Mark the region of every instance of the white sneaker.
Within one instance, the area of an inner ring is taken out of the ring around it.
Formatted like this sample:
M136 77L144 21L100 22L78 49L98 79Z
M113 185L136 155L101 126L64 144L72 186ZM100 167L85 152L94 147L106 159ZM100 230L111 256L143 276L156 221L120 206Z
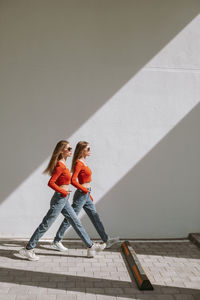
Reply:
M106 249L111 247L115 244L120 242L120 241L119 237L114 237L116 238L108 238L107 242L106 243Z
M39 260L39 256L36 256L35 251L34 253L34 249L27 250L26 248L23 248L19 250L19 254L24 257L31 261L37 261Z
M87 251L87 257L95 257L95 255L99 252L104 250L106 246L106 243L101 244L97 243L94 243L91 248L88 248Z
M106 247L106 243L93 243L95 244L96 252L100 252L104 250Z
M64 246L61 241L57 242L53 242L51 245L51 248L62 252L67 251L68 251L68 248L64 247Z

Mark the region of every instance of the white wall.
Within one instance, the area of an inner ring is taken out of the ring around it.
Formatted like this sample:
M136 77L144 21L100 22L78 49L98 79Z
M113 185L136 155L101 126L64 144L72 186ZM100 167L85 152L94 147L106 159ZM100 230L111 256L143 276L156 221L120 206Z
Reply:
M112 235L131 238L172 237L184 237L190 232L199 230L200 223L198 214L200 207L199 196L199 161L200 145L198 137L199 117L199 109L200 63L198 54L200 49L199 29L200 21L197 17L200 5L197 1L145 1L101 1L1 1L1 24L0 28L1 46L0 67L1 85L1 154L0 225L0 236L29 237L47 210L52 192L46 185L48 177L40 174L46 165L55 144L59 139L68 138L75 147L76 141L85 139L91 142L92 154L89 163L93 170L93 193L98 211L108 232ZM92 237L98 237L86 216L82 216L83 223ZM62 219L61 216L44 237L52 237ZM71 228L65 237L77 237Z

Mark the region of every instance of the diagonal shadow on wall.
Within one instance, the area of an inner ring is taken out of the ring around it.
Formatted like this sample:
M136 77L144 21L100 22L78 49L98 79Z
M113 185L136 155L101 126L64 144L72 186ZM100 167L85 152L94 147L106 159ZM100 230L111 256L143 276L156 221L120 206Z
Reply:
M4 26L0 26L1 46L1 119L0 123L1 133L1 161L0 166L3 173L1 180L0 198L1 202L18 186L46 159L54 145L60 139L69 136L131 78L161 49L193 19L199 13L199 3L195 1L168 1L164 3L157 0L147 1L84 1L35 1L31 3L23 0L18 1L1 1L1 21ZM98 206L101 212L106 201L107 210L110 211L108 198L109 193ZM124 190L127 178L120 186L120 191ZM105 214L105 222L109 216ZM120 197L125 196L119 192Z

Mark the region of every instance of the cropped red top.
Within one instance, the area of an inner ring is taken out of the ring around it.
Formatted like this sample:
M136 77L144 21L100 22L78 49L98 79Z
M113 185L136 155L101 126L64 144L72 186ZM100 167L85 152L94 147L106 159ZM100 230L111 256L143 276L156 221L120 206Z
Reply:
M77 160L71 180L72 185L81 190L85 193L88 193L88 189L85 187L81 185L84 183L92 182L91 181L91 176L92 172L91 169L82 162L79 160ZM78 178L78 183L77 180L77 176Z
M57 164L53 173L53 174L50 179L47 185L56 191L60 193L65 197L67 196L68 192L64 189L59 186L64 185L69 185L71 181L71 175L69 169L61 162L57 162Z

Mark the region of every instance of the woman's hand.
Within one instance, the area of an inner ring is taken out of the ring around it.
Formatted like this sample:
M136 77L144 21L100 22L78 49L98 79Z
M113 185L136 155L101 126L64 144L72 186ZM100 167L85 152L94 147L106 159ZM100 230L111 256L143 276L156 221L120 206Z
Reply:
M67 191L63 189L61 193L64 198L68 195L68 191Z
M87 190L88 191L84 190L83 192L84 194L88 194L89 191Z

